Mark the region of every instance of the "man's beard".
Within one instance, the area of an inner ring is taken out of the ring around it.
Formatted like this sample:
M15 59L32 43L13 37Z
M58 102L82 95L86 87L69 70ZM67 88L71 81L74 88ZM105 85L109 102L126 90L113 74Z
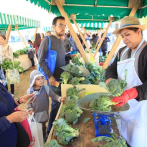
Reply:
M55 29L56 34L61 37L62 36L65 34L59 34Z

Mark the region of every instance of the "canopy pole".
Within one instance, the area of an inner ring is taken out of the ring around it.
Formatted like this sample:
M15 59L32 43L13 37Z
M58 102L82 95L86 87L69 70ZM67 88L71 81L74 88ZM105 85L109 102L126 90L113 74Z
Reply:
M12 25L9 25L6 33L6 43L8 43L11 31L12 27Z
M34 42L36 34L38 30L38 27L37 27L34 34L32 41L33 42Z
M82 28L85 34L87 33L86 29L83 27Z
M54 1L56 4L62 16L65 17L65 21L67 25L74 40L83 58L86 63L90 63L89 59L87 57L82 45L81 44L81 43L77 35L74 30L68 17L62 6L59 1L60 0L54 0Z
M87 42L86 42L84 37L83 36L83 35L80 30L74 18L74 14L71 14L70 16L75 25L76 26L79 33L87 49L90 54L91 58L93 56L88 46Z
M24 44L27 48L27 45L23 38L18 29L18 26L15 26L15 28L20 36L22 41L23 41Z
M102 28L101 28L98 34L98 38L99 37L94 48L95 50L98 44L98 42L99 42L101 37L100 37L103 30Z
M103 35L103 36L100 42L94 55L94 59L95 57L97 54L97 53L99 50L101 46L106 35L109 28L111 24L113 19L110 19L109 23L104 34Z
M114 55L117 48L120 43L121 39L122 39L121 35L118 35L118 36L109 54L108 55L108 56L103 66L103 69L106 69L108 66L113 56ZM134 16L142 1L141 0L137 0L136 4L135 2L134 5L129 15L130 16Z

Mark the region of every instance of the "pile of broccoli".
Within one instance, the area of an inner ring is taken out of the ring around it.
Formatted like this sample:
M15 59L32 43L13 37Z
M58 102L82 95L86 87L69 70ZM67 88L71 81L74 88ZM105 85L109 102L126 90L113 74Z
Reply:
M127 85L127 71L126 69L124 73L125 75L125 80L113 79L106 85L104 85L106 84L102 82L99 84L101 87L105 87L107 91L108 90L113 96L117 97L121 96L123 92Z
M68 84L73 77L69 72L63 72L61 75L62 83L64 84Z
M76 101L73 99L69 99L71 100L67 100L67 103L66 101L65 106L64 104L61 108L60 115L60 117L63 118L68 122L73 123L73 125L77 123L78 119L81 115L83 112L81 109L76 106Z
M87 69L89 70L90 74L89 80L91 84L99 85L99 82L104 82L105 80L105 70L102 69L102 67L99 67L94 64L92 62L87 65L86 66Z
M107 143L102 147L127 147L126 142L124 139L120 138L121 139L116 139L116 135L112 133L112 135L109 135L112 137L107 137L103 136L97 137L91 140L93 142L97 142L106 141L109 143Z
M63 118L61 118L57 120L56 119L53 123L54 127L54 130L56 134L58 142L63 145L67 145L73 137L78 137L79 135L79 131L70 127Z
M62 147L62 146L58 144L57 140L50 140L52 141L47 141L44 145L44 147Z
M69 64L66 65L65 68L67 70L77 74L81 75L82 73L79 68L78 66L74 65L73 65L69 63Z
M76 88L76 86L69 88L66 90L66 96L67 100L72 99L73 99L77 102L79 98L77 95L79 92L85 90L85 88L84 88L80 90Z
M83 65L82 61L81 63L78 56L74 56L73 58L72 56L72 63L74 63L74 64L79 66Z
M100 95L99 97L95 99L90 102L89 107L91 110L104 111L111 111L111 105L115 105L117 104L112 101L111 100L107 95Z

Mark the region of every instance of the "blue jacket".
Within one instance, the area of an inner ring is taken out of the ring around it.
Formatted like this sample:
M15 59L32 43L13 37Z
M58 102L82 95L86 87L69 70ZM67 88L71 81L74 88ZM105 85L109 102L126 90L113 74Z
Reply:
M71 37L69 38L70 42L70 43L73 49L73 51L78 51L78 47L77 47L73 38Z
M0 100L0 109L1 107L0 114L0 147L16 147L18 136L17 129L15 125L15 123L11 123L6 119L6 115L7 116L10 114L5 104ZM0 97L5 100L8 105L12 110L13 111L16 106L16 105L13 98L10 93L6 90L4 86L0 83Z

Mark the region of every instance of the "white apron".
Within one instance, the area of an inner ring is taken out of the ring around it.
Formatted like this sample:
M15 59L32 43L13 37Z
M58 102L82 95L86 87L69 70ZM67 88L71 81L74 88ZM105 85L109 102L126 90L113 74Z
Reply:
M131 147L147 147L147 100L144 100L139 102L135 99L133 99L128 101L130 108L128 111L122 112L120 113L121 119L121 134L122 136L127 142ZM134 86L138 86L143 84L137 74L134 67L135 59L134 57L136 53L144 42L144 39L143 39L136 50L132 58L121 61L117 63L117 69L118 79L124 80L125 79L125 75L124 72L126 68L127 70L127 89L133 88ZM124 54L129 48L128 48L123 52L122 57Z

